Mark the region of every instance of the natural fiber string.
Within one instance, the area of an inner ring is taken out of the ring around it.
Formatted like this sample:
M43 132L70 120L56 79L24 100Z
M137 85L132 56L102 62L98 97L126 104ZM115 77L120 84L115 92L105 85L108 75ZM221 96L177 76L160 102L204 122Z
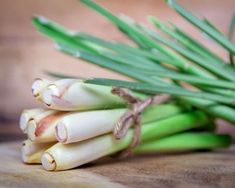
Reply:
M155 104L160 104L165 102L169 100L171 96L167 94L163 94L147 98L146 100L142 100L136 97L134 97L128 89L126 89L114 87L111 92L116 95L120 97L125 101L126 101L129 106L129 108L120 118L115 125L113 130L113 134L116 139L122 139L127 133L129 129L132 125L134 126L134 130L132 140L128 148L122 152L119 156L120 157L124 157L131 154L131 151L138 145L140 141L141 127L141 115L144 110L149 106Z

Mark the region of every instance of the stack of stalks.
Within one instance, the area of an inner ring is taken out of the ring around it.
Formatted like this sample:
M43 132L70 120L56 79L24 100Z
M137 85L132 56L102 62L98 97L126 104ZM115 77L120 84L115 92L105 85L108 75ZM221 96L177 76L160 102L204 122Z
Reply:
M132 141L133 133L133 128L129 129L126 135L123 139L115 139L112 133L115 124L119 119L128 109L128 105L119 97L111 93L111 87L107 86L102 86L86 83L78 79L62 79L55 82L43 79L36 79L32 86L32 91L35 99L45 104L47 108L43 109L32 109L24 110L20 119L20 128L28 136L28 140L23 142L22 151L22 160L26 163L42 164L44 169L52 171L71 169L93 161L102 157L117 153L126 149ZM187 105L185 106L177 104L173 99L168 102L163 104L149 106L142 114L142 121L140 139L140 144L131 150L134 154L150 152L170 152L214 149L228 147L231 143L231 136L215 134L215 126L210 117L203 112L195 109ZM135 92L131 92L133 96L146 100L148 96Z

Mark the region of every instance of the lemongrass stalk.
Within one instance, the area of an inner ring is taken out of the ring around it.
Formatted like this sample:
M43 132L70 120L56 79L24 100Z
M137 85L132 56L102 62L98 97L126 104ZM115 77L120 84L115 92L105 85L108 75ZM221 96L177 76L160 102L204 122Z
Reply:
M196 98L187 98L187 100L186 101L193 105L205 110L211 114L216 117L220 117L229 121L234 122L235 122L234 114L235 112L231 107L219 104L212 101L201 100ZM140 80L147 83L151 83L155 83L155 81L151 82L153 81L151 79L147 79L143 77L139 74L137 75L134 73L133 72L129 74L129 72L123 72L128 69L120 69L120 66L117 66L110 61L106 63L102 59L102 61L96 58L96 59L89 56L88 55L84 56L86 54L83 54L83 59L85 56L85 59L93 63L104 67L109 69L114 70L123 74L126 74L131 77L135 79ZM213 103L213 106L207 104L209 103ZM227 112L225 113L224 114L224 109ZM111 66L110 64L111 62Z
M155 37L167 45L179 52L180 51L189 58L192 58L193 61L202 65L203 63L203 58L200 57L203 56L208 59L204 59L205 64L208 60L212 63L216 63L217 64L219 69L224 70L222 71L227 72L226 76L231 80L233 80L234 74L235 76L234 71L230 65L225 63L223 59L214 54L209 50L201 44L193 39L174 25L172 25L175 29L175 31L172 31L158 21L154 17L150 17L150 21L154 24L161 30L166 33L170 36L176 39L186 47L186 48L190 50L186 53L187 50L184 51L182 47L181 49L179 45L178 48L176 44L174 47L174 43L170 42L159 37L154 32L150 31L147 27L141 26L136 23L135 24L136 26L141 28L154 37ZM190 53L190 51L195 52L199 54L198 58L195 53ZM216 71L216 66L215 68L211 68L209 67L212 71ZM179 58L184 64L188 63L183 61L185 60ZM223 93L224 94L222 90L218 90L218 94L219 93ZM198 75L201 75L199 74L195 72L197 76ZM217 90L212 90L216 92L217 92ZM186 70L186 72L190 72L188 71Z
M21 129L23 133L27 133L27 128L29 121L33 119L34 117L35 116L40 114L46 111L44 110L46 109L35 108L33 109L27 109L23 110L22 114L21 114L19 123L20 127L20 129Z
M178 4L177 4L175 0L167 0L167 3L173 8L183 17L192 24L199 29L204 32L213 39L219 44L232 53L235 54L235 45L225 36L210 26L206 23L202 21L202 20L195 16L185 9Z
M69 31L66 31L64 27L58 26L62 29L59 29L57 24L50 21L46 19L46 23L44 17L42 22L41 17L37 17L33 19L33 22L38 29L45 34L52 38L57 42L58 42L60 47L57 47L58 50L62 50L62 44L67 46L68 44L70 48L73 47L77 50L85 50L87 53L87 49L82 46L76 45L75 46L74 41L77 41L80 45L81 41L80 40L76 40L79 39L83 34L77 34L76 32L75 36L71 35ZM172 52L167 51L167 55L174 59L172 60L166 60L166 58L162 59L162 58L159 59L159 52L156 57L154 54L149 53L146 51L145 53L151 54L151 59L152 59L166 63L167 62L171 64L179 66L183 69L190 72L191 71L197 73L197 75L202 75L207 76L209 75L204 75L203 71L189 64L175 54L170 53ZM132 72L128 70L117 67L115 68L112 66L114 70L125 74L128 76L134 77L134 78L142 81L146 79L147 78L140 78L141 76L136 75ZM113 49L119 49L123 48L123 45L119 47L112 44L111 43L112 50ZM61 33L61 30L64 31L63 36L62 35L59 41L57 34ZM131 47L124 46L127 47L128 51L131 49L131 51L135 51L138 49L133 48L132 50ZM88 38L92 40L93 41L97 42L97 38L93 39L95 38L90 36ZM75 52L77 53L73 55L81 58L80 53ZM47 30L45 33L44 29L49 29L50 27L50 33L49 35ZM101 41L101 44L105 44L106 48L107 47L107 42L105 42ZM161 80L160 79L156 80L156 78L154 81L160 82ZM142 54L143 53L138 53L142 50L139 51L134 53ZM103 56L107 57L104 52L102 55ZM100 40L98 38L98 44L100 44ZM63 52L71 54L67 51L63 51ZM111 60L113 58L112 54L111 56ZM138 62L140 60L133 60ZM125 58L125 63L127 63L126 60ZM105 65L107 66L111 66L112 65ZM82 41L84 44L84 39ZM110 44L108 44L109 47L111 45ZM86 41L85 41L86 44L88 42ZM160 54L161 57L163 55L161 54ZM120 57L119 59L118 57L119 61L120 62ZM123 52L124 50L120 50ZM123 61L122 57L121 61ZM97 54L96 51L95 54ZM67 41L69 40L70 42Z
M44 79L38 78L36 79L35 79L32 85L32 88L31 86L33 96L38 100L41 101L41 93L45 87L51 83L51 81Z
M159 139L159 140L147 142L140 145L136 148L134 149L134 153L138 153L159 152L168 152L185 151L200 150L204 149L206 150L210 149L226 148L230 146L232 142L231 136L227 135L218 135L208 132L199 133L185 132L187 133L182 133Z
M63 29L59 29L57 24L47 19L39 17L35 17L34 19L33 17L33 24L44 34L48 36L60 44L69 45L69 46L80 50L85 50L87 53L87 49L88 48L84 47L84 41L78 40L73 35L69 34L70 32L66 30L62 27L61 26L59 27ZM208 74L204 74L206 73L200 69L199 69L193 65L188 64L184 59L160 45L156 43L150 38L142 34L138 31L137 33L138 37L144 37L145 42L150 44L151 49L153 47L157 49L157 50L163 54L167 56L167 62L181 68L182 69L191 73L199 75L206 77L208 77ZM154 57L153 53L150 57L158 61L160 61L158 57ZM90 52L97 54L97 52L93 50L90 50ZM129 29L129 26L125 24L127 23L121 22L124 23ZM65 31L61 34L61 30ZM174 59L169 61L169 56L171 60L172 59ZM134 31L136 30L135 28ZM147 51L146 52L149 54Z
M55 128L55 131L56 137L59 142L67 144L67 143L71 143L80 141L106 133L111 132L115 124L118 119L126 110L127 109L112 109L110 110L100 110L96 111L80 112L69 115L61 119L57 124Z
M190 65L179 56L175 53L174 53L163 46L154 41L148 36L142 33L140 29L135 27L134 27L121 19L114 15L106 9L97 4L92 1L88 0L81 0L79 1L85 4L89 7L93 9L108 19L114 24L123 32L128 36L134 40L137 44L139 44L138 40L147 45L148 49L155 49L160 52L175 60L176 63L177 61L177 66L179 66L183 69L188 71L192 71L192 73L203 76L208 77L208 74L203 71L203 70L192 65ZM135 36L133 39L133 35ZM137 41L134 39L138 39Z
M175 31L170 28L166 25L160 22L156 17L150 16L149 15L148 19L150 23L151 23L166 34L172 38L177 40L180 44L182 44L187 48L192 51L198 54L199 55L203 56L206 58L213 60L213 63L222 64L226 63L220 58L210 51L210 50L200 43L196 41L186 34L177 28L177 30ZM174 26L172 27L176 29L176 26Z
M157 84L140 83L134 82L125 81L110 79L97 78L95 79L90 79L85 81L85 82L99 85L122 87L130 89L144 93L153 95L159 93L165 93L173 95L180 97L180 96L193 97L197 98L210 100L227 104L233 104L234 100L234 97L226 96L205 92L199 91L191 91L183 88L177 87L179 88L174 87L157 85Z
M176 81L183 81L187 82L191 84L198 85L202 85L211 87L211 89L214 88L233 89L229 91L235 90L235 86L233 82L219 79L203 78L197 76L181 73L170 71L162 71L144 70L145 69L140 70L135 68L133 68L134 71L146 74L153 77L155 76L163 78L169 78ZM223 91L225 90L220 90ZM211 91L213 91L212 89Z
M43 92L42 97L43 102L51 109L61 110L66 111L71 111L78 110L82 111L87 110L104 109L121 107L125 106L125 102L119 97L111 93L111 87L102 86L98 86L90 84L85 84L81 81L77 80L71 84L66 84L62 86L62 88L60 84L52 84L47 87Z
M40 20L40 18L35 18L34 22L38 24L35 24L40 27L40 28L44 26L44 27L48 26L53 32L53 29L55 30L54 32L60 32L61 28L59 31L57 24L56 27L54 25L56 24L50 21L48 19L45 25L44 21L43 24ZM129 66L130 64L129 62L133 62L131 59L131 61L127 58L118 57L114 57L114 54L110 55L104 55L107 53L102 53L101 52L102 56L111 58L112 60L117 61L117 59L119 63L121 62L127 63ZM85 40L86 39L90 40L97 42L98 40L98 44L105 44L106 47L107 42L102 41L102 40L95 38L94 40L94 37L88 36L85 35ZM81 37L83 37L84 39L84 34L76 33L75 37L68 35L69 32L65 32L65 35L69 38L74 38L74 40L76 40ZM128 72L124 70L126 75L130 76L130 72ZM188 70L190 66L190 65L185 66L184 64L183 67L187 67ZM138 59L139 60L133 60L139 62L142 62L143 58L142 59L141 61ZM154 67L159 69L160 67L161 69L164 67L160 66L161 67L157 66L159 67ZM118 49L116 46L114 49ZM133 78L133 73L131 75ZM114 46L112 43L111 46ZM132 63L131 63L132 66L134 64ZM201 73L201 69L199 72ZM60 48L57 49L61 49L61 46ZM63 30L65 30L64 27ZM110 44L107 45L110 46ZM132 55L132 59L133 59L133 57ZM135 76L134 76L135 78L137 77ZM130 49L129 47L128 50ZM158 54L157 57L159 56ZM122 72L123 74L123 69ZM57 29L58 31L56 31ZM76 54L78 54L77 52ZM129 55L128 57L130 57ZM145 59L144 61L146 61ZM54 37L53 38L54 40ZM123 53L123 50L122 51ZM164 61L165 63L165 60ZM174 61L175 63L175 60ZM120 67L119 68L120 70ZM158 81L159 83L159 80Z
M59 119L68 114L69 113L63 112L62 112L51 110L49 110L36 116L31 120L29 121L27 131L28 138L32 141L38 143L42 143L56 141L55 133L54 129L56 124L59 120Z
M158 35L158 34L144 26L138 24L134 21L129 18L123 17L124 21L128 24L134 28L139 29L140 29L145 32L150 36L151 36L167 46L173 49L177 52L184 56L195 63L196 63L203 67L209 69L207 70L215 73L216 71L220 76L228 78L229 80L233 80L234 78L235 73L231 68L231 66L229 69L229 65L224 66L223 64L224 62L217 59L211 59L210 57L209 61L215 61L218 63L217 64L211 67L211 65L207 63L208 59L202 59L200 54L198 57L195 53L191 53L192 49L188 50L181 47L174 43L159 36ZM227 95L227 91L216 89L204 87L201 87L201 89L212 91L219 94ZM182 59L177 57L173 54L170 52L168 52L168 55L176 60L180 60L182 64L189 65L188 62L184 62L184 59L182 62ZM235 95L235 93L231 91L228 92L231 93L231 97ZM196 71L192 74L200 75ZM182 66L178 68L182 69ZM186 70L186 72L191 72L187 70ZM201 76L205 77L205 74ZM210 74L207 75L210 77ZM183 69L185 72L184 68Z
M225 61L214 53L212 52L206 47L202 44L197 41L184 32L175 25L172 23L170 23L172 27L173 28L168 27L160 22L158 19L150 15L149 20L149 21L162 31L168 35L172 38L177 40L178 42L191 51L197 54L206 58L205 60L206 62L206 59L211 59L210 63L215 63L223 65L223 68L232 73L234 73L234 71L229 64L225 63ZM210 25L212 24L207 20L204 21Z
M132 137L133 130L129 130L126 136L121 140L116 140L112 134L108 134L90 139L80 142L75 143L67 144L58 143L47 150L42 156L41 161L44 168L51 171L56 170L63 170L70 169L95 160L104 156L109 155L122 150L126 148L130 144ZM159 121L154 122L147 124L142 127L141 136L141 141L144 142L151 140L156 139L194 128L204 126L208 121L208 117L203 113L197 111L178 115Z
M90 62L97 65L114 71L135 79L142 82L146 82L157 83L163 85L170 85L169 83L165 82L164 83L161 79L157 79L155 78L149 79L149 76L148 76L132 71L132 67L130 65L130 67L119 64L109 59L99 55L93 54L80 50L76 50L76 48L71 48L71 46L66 46L62 44L58 44L56 49L66 54L68 54L76 58L82 59L86 61Z
M147 67L142 65L138 65L139 63L143 61L149 65L153 68L153 62L155 66L154 68L160 68L160 66L157 66L156 62L158 62L158 65L162 62L166 63L167 64L174 64L175 60L173 60L165 55L160 53L154 52L154 54L148 51L144 51L138 48L136 48L132 46L126 45L128 44L110 42L100 38L98 38L88 34L78 32L80 33L77 33L73 36L74 40L83 40L91 42L92 42L99 45L104 49L99 53L107 57L113 58L111 56L117 53L118 53L123 55L129 59L133 59L131 65L140 66L146 69ZM161 70L163 67L165 70L164 66L161 66ZM111 52L109 51L112 50Z
M203 52L209 55L207 56L210 57L217 60L217 61L224 62L224 60L216 54L211 51L206 47L204 46L199 42L194 39L189 35L174 24L171 22L168 23L173 27L173 31L183 38L198 49L202 51L201 53Z
M216 71L223 76L229 74L232 80L235 74L235 73L232 69L227 67L222 64L225 62L216 59L210 58L209 60L205 58L203 62L203 58L200 58L201 55L197 57L195 54L191 53L190 57L192 57L196 62L198 61L202 63L204 66L204 63L207 67L211 67L210 64L206 63L206 61L212 61L216 63L217 63L212 70L214 70ZM133 27L139 27L141 28L148 33L154 37L158 37L159 38L157 34L146 27L142 26L139 25L132 20L129 19L131 18L125 16L124 18L122 17L124 20L125 21L131 25L133 25ZM226 90L226 91L218 89L203 87L199 87L202 89L214 92L220 94L225 95L229 95L234 98L235 94L232 90ZM187 45L194 49L198 49L193 46L195 45ZM198 81L194 79L193 78L193 82L191 79L191 84L192 82L194 83ZM227 72L227 74L222 74L223 70ZM164 43L168 40L162 39L160 40L165 42L162 43ZM169 72L170 73L167 73L171 75L175 73ZM175 44L176 48L181 48ZM189 78L186 82L190 82ZM163 30L165 31L164 27L162 26ZM167 32L167 34L169 34L168 30L166 30ZM173 32L169 32L174 34L176 34ZM182 41L185 43L185 40ZM174 46L174 43L172 43L173 44ZM203 49L202 51L204 52ZM143 70L145 69L140 69ZM181 49L183 49L182 47ZM210 55L209 57L211 57ZM217 65L217 69L216 67ZM160 68L159 70L161 70ZM146 72L148 72L147 70ZM154 70L153 72L155 72ZM179 77L178 79L180 79ZM156 23L156 20L155 21ZM178 37L177 38L178 40Z
M172 84L165 82L162 80L156 77L151 77L151 79L149 79L149 75L143 73L147 73L150 71L141 71L133 67L124 66L119 64L119 65L114 62L107 59L103 57L81 51L74 50L67 46L64 46L60 45L60 51L64 52L77 58L81 58L87 61L91 62L95 64L121 73L131 77L142 82L146 82L151 83L158 86L177 87ZM207 88L206 90L212 91L216 93L224 95L228 95L228 97L234 97L235 93L231 90L228 90L230 91L213 88ZM198 79L194 81L198 83ZM169 73L170 76L173 73ZM178 87L178 89L180 88L182 87Z
M21 157L23 162L26 163L37 163L37 164L41 163L41 157L44 152L45 151L55 144L55 142L45 143L35 143L29 140L25 140L22 144L21 153Z
M203 18L202 21L207 24L207 26L211 27L214 31L216 31L220 34L224 35L224 33L220 31L220 29L216 27L218 26L216 26L210 21L206 18Z
M230 80L235 81L234 77L235 73L235 72L230 70L231 69L225 69L225 67L220 63L213 64L213 67L209 61L214 61L210 59L205 59L199 55L194 53L190 50L186 49L175 43L169 40L164 38L154 31L146 27L147 26L140 25L136 23L134 26L135 27L141 29L139 30L145 33L143 34L150 36L157 41L158 41L163 44L172 49L176 52L180 54L187 59L197 64L201 67L205 68L206 70L211 72L223 78Z
M52 94L50 95L57 96L57 98L64 93L67 89L68 88L75 82L76 82L76 79L68 78L66 79L61 79L54 82L52 82L45 88L44 89L41 95L42 95L41 100L43 102L48 105L49 105L49 103L51 99L52 98L47 98L50 97L46 95L48 95L48 92ZM50 89L50 90L48 89L49 87ZM60 91L61 93L58 92Z
M224 119L231 122L235 123L235 118L234 113L235 115L235 109L230 107L230 106L225 105L216 103L212 101L205 100L197 98L187 97L179 97L181 98L183 103L188 102L192 105L214 116L215 117Z
M140 52L138 50L138 56L134 56L136 55L130 53L130 49L132 49L133 48L127 46L125 47L129 50L123 49L122 49L115 44L116 43L111 43L84 33L77 33L73 36L67 36L72 38L75 40L83 41L85 43L89 46L91 46L99 52L98 54L103 56L107 58L122 64L130 65L135 67L147 69L152 70L161 70L168 71L168 69L167 69L162 66L158 64L157 64L151 60L139 55ZM117 54L117 52L121 52L121 54ZM135 51L134 49L134 53L136 53ZM118 50L116 51L113 50Z
M173 72L150 71L140 70L133 68L136 72L141 72L144 74L148 75L152 75L152 77L153 79L156 75L158 79L159 78L170 78L171 80L178 81L184 81L197 87L198 89L206 91L231 97L235 97L234 85L233 82L229 81L226 81L219 79L199 78L201 77L196 76L179 73Z
M110 110L103 110L86 112L82 112L74 113L70 115L64 117L57 123L56 128L56 137L59 142L66 144L80 141L84 140L104 134L112 132L115 124L121 116L128 109L112 109ZM145 110L142 116L142 124L171 117L180 113L185 109L176 105L168 104L163 105L154 105L150 107Z
M114 54L108 56L111 56L111 59L115 61L118 60L118 62L121 62L125 60L125 64L126 62L126 57L125 59L123 58L118 57L114 57ZM221 90L222 91L218 90L218 93L225 94L227 94ZM103 53L102 55L104 55L106 57ZM161 68L163 67L158 67ZM216 89L215 91L217 91ZM79 35L79 34L78 33L78 35ZM76 36L77 36L77 35L76 34ZM90 36L89 37L90 39ZM94 39L93 38L93 40L94 40ZM96 40L97 42L97 39ZM99 41L99 40L98 39L98 41ZM112 59L113 58L115 59ZM133 63L132 64L133 66ZM209 89L208 88L208 90L209 90ZM213 91L214 91L214 90L213 89Z

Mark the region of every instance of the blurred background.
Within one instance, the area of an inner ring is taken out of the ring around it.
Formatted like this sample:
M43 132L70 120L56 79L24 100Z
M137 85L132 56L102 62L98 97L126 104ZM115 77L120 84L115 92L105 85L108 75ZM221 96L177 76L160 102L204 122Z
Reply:
M76 0L51 0L47 1L43 0L19 0L15 1L11 0L1 0L0 13L0 141L15 140L23 137L18 127L18 121L21 111L25 108L35 107L41 105L33 100L31 93L31 84L35 77L46 77L42 72L47 70L85 77L99 77L125 78L116 74L91 65L66 56L53 49L53 43L46 38L41 36L34 28L31 23L31 17L34 15L43 15L62 24L67 27L72 29L90 33L107 39L119 41L128 41L108 21L83 5ZM170 20L199 39L208 44L219 54L226 58L227 55L211 41L205 38L198 37L197 32L187 23L183 20L161 0L147 0L143 1L127 0L95 0L99 3L108 8L115 13L124 13L135 19L139 22L147 24L146 15L153 15L163 20ZM200 17L205 17L220 28L222 32L227 33L229 22L235 10L235 0L216 1L212 0L179 0L179 2ZM223 126L223 131L235 132L235 129L231 126Z

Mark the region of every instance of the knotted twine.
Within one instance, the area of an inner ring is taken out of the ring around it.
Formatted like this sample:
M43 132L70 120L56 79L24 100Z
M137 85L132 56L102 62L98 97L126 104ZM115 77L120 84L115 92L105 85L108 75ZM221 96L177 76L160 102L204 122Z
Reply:
M133 124L134 128L132 139L131 142L126 150L125 150L118 155L120 157L125 157L131 154L133 149L140 143L141 127L141 117L142 113L147 107L151 105L164 103L170 99L170 95L166 94L162 94L150 97L144 100L142 100L136 97L131 94L130 90L122 88L114 87L113 87L111 91L113 94L117 95L123 99L128 105L128 109L119 119L116 123L113 130L113 134L116 139L122 139L127 133L129 129Z

